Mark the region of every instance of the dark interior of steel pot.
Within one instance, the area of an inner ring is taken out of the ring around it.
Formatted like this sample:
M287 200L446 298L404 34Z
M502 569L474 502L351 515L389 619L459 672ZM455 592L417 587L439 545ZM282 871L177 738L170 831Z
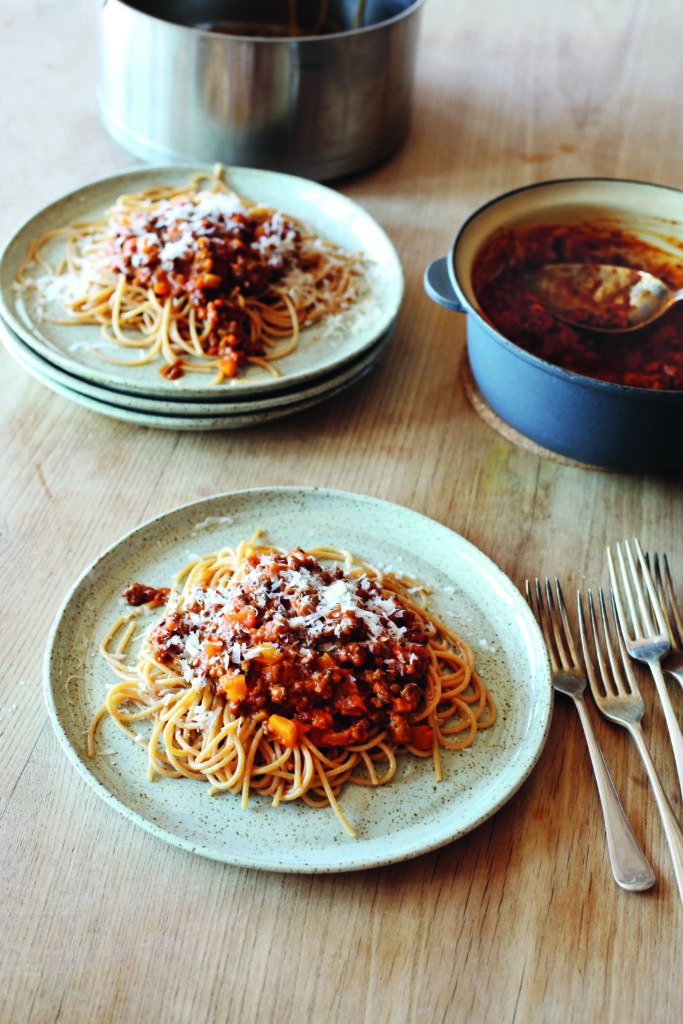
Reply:
M414 5L417 0L368 0L363 4L362 0L295 0L291 3L280 0L132 0L128 6L143 13L175 24L231 34L282 36L348 31L381 23L399 15Z

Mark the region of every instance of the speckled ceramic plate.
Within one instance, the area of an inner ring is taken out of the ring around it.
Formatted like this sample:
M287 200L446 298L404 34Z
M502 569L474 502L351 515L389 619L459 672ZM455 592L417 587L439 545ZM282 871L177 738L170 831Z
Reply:
M294 387L340 368L373 345L396 318L403 298L403 273L396 250L381 227L356 203L328 187L298 177L256 169L232 168L227 175L230 185L244 197L270 205L299 219L323 238L368 257L363 296L347 311L302 331L296 351L276 364L282 375L276 379L265 369L254 365L234 381L220 385L226 394L259 396ZM41 209L18 229L0 253L0 314L28 345L56 365L98 385L164 399L216 398L216 387L211 388L205 374L189 374L176 381L166 381L159 373L160 364L124 368L104 361L100 352L121 359L121 349L106 343L97 327L52 324L45 320L31 292L27 300L15 287L16 274L27 254L30 243L52 229L101 216L122 193L137 192L159 184L185 184L201 168L177 165L129 170L85 185Z
M277 392L266 399L204 402L200 401L174 402L114 391L86 382L52 364L31 348L0 319L0 341L18 364L38 381L64 397L101 414L146 426L178 430L195 430L239 428L269 421L309 407L333 396L360 381L385 354L393 333L392 328L361 356L331 374L322 375L294 392Z
M230 864L282 872L333 872L382 865L416 856L458 838L488 818L507 801L529 775L544 745L552 707L552 688L546 652L539 629L524 599L507 577L477 548L439 523L406 508L366 496L330 490L279 488L239 491L180 507L139 527L111 547L77 581L56 617L45 656L45 691L49 711L59 739L78 770L110 805L160 838L185 849ZM498 706L499 720L467 750L444 755L445 780L436 783L431 763L404 756L395 781L378 789L348 786L341 796L342 807L359 834L354 839L345 833L331 810L292 805L273 808L268 799L253 795L247 810L233 794L210 798L202 782L165 779L148 782L145 750L130 741L110 722L103 723L96 759L88 759L84 746L87 727L113 679L97 648L120 609L120 593L131 580L162 586L192 557L251 536L255 528L263 528L272 542L286 547L332 544L349 548L379 565L418 577L432 588L431 608L473 644L477 664Z

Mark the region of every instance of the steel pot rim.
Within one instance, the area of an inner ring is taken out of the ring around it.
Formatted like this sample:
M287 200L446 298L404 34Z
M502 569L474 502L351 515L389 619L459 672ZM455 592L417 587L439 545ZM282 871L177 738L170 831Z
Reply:
M102 0L101 6L114 2L141 16L156 22L166 27L199 35L224 40L231 43L265 44L272 46L318 44L349 37L368 34L385 28L411 16L426 3L426 0L413 0L406 9L391 17L370 25L317 35L296 35L279 37L252 35L244 36L218 32L168 20L141 8L128 0Z

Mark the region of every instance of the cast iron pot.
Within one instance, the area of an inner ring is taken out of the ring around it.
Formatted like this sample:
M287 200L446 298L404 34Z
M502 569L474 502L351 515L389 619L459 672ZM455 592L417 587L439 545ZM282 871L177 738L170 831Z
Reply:
M642 389L598 381L558 368L528 353L500 334L483 316L472 285L473 261L492 234L501 228L607 217L630 234L667 236L675 248L683 251L683 191L638 181L584 178L544 182L507 193L482 206L462 226L447 257L434 260L425 272L425 289L431 298L448 309L467 315L467 351L473 377L485 401L498 416L527 438L550 451L581 463L618 471L661 472L680 471L683 467L683 392Z

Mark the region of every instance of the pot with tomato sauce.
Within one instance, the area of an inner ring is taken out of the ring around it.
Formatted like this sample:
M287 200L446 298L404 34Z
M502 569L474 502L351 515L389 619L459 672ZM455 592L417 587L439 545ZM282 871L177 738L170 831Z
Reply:
M683 192L661 186L613 179L574 179L544 183L507 193L476 211L461 228L447 257L435 260L427 269L424 284L429 295L442 306L467 315L467 350L473 376L483 397L495 413L523 435L552 452L586 464L623 471L676 471L683 468L683 447L676 443L683 427L683 306L678 304L656 322L639 331L611 334L570 325L549 313L524 282L526 271L548 263L588 263L627 266L653 273L674 290L683 286Z

